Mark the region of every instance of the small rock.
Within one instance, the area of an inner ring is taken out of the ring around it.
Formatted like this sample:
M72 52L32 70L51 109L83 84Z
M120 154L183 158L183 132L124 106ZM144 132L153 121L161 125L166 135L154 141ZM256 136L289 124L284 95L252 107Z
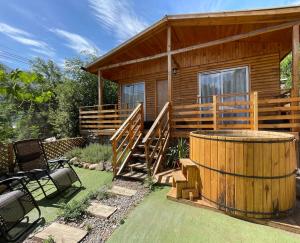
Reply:
M90 165L89 166L90 171L91 170L95 170L97 166L97 164L92 164Z
M51 137L44 140L46 142L52 142L56 141L56 137Z
M82 228L86 225L85 224L84 222L80 224L79 227Z
M104 169L104 162L99 162L101 163L98 163L95 169L99 171L103 171Z
M83 164L82 163L78 163L77 167L78 166L80 168L84 167L83 166Z
M83 163L83 168L88 169L89 169L90 164L88 163Z
M77 157L73 157L72 160L71 158L69 162L72 164L75 164L73 163L78 162L78 158Z

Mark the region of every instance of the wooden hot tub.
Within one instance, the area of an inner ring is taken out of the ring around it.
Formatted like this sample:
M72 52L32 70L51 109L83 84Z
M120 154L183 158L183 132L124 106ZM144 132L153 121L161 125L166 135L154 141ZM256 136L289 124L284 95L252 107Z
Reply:
M272 218L287 215L293 210L296 198L295 193L296 187L295 174L296 164L295 141L294 136L286 133L258 131L224 130L217 131L201 131L191 132L190 137L190 159L198 165L200 173L200 177L198 189L202 199L208 202L213 206L236 215L258 218Z

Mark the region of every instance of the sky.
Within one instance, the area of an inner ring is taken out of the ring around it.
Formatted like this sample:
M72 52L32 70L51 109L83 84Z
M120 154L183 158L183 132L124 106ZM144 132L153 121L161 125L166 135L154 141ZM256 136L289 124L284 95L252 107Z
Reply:
M40 57L47 60L51 59L56 62L59 66L63 67L65 58L70 58L82 55L82 53L89 53L101 56L110 50L128 39L168 14L207 12L275 7L293 5L300 5L300 0L251 0L247 1L239 0L0 0L0 63L3 63L12 68L29 69L29 61L36 57Z

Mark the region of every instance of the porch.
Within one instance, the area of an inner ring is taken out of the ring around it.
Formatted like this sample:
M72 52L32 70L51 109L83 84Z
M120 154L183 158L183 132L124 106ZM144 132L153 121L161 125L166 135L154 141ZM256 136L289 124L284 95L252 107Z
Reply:
M199 97L199 101L194 103L181 105L174 105L167 101L149 130L144 129L144 106L140 103L130 114L130 109L119 109L117 105L112 109L107 109L103 106L83 107L80 110L80 125L82 134L108 135L113 148L113 155L112 162L115 176L123 176L142 180L146 178L147 174L154 176L160 171L170 139L181 137L187 138L192 130L242 129L255 130L268 130L273 131L296 132L300 131L300 97L260 98L258 91L253 93L231 94L207 97Z

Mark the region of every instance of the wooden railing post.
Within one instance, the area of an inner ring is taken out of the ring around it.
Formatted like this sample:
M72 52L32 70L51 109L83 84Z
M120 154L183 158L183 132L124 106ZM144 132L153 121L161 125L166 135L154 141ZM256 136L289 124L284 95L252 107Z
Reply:
M252 130L258 130L258 94L257 92L253 92L252 94L251 92L250 98L252 106Z
M142 134L144 130L144 112L143 101L141 104L141 109L140 114L141 118L140 116L141 121L141 125L140 130Z
M116 169L117 166L116 164L117 160L117 157L116 144L115 140L112 140L111 142L112 146L112 150L113 154L112 159L113 175L116 176L117 171L117 167Z
M217 115L217 97L215 94L213 97L213 129L216 130L218 129L217 122L218 124Z
M149 155L149 141L148 139L144 145L145 149L145 159L147 167L147 170L148 176L151 176L151 168L149 158L150 160Z

